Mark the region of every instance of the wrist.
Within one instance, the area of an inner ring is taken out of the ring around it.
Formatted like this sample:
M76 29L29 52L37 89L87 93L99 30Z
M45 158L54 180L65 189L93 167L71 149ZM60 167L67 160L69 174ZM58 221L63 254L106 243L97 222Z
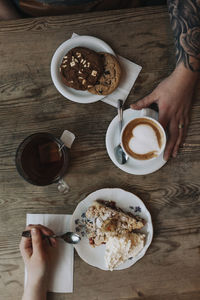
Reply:
M22 299L23 300L44 300L46 299L47 287L40 282L40 283L34 285L31 283L29 283L27 282Z
M189 86L193 87L195 86L197 82L200 77L200 72L196 71L193 71L185 67L184 63L182 62L176 66L176 67L173 72L173 74L180 83L186 85L191 85Z
M33 277L28 277L27 281L26 286L25 288L37 290L45 290L46 292L47 288L47 281L46 277L43 277L39 279L35 279L34 277L32 278Z
M40 262L40 265L36 260L34 265L33 261L30 261L27 265L26 267L27 271L27 284L30 285L34 285L39 286L39 284L41 284L45 286L47 285L48 275L48 266L46 263L42 262Z
M28 280L24 290L24 295L22 299L25 300L33 300L37 299L40 300L46 299L47 287L47 286L46 282L41 281L35 282L35 283Z

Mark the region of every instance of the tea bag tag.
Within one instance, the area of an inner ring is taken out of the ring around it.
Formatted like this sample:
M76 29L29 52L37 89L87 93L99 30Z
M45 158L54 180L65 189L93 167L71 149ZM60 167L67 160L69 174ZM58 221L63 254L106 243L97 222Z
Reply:
M75 135L71 132L67 130L64 130L64 131L61 136L60 139L65 145L68 149L70 149L75 139Z
M61 136L60 139L68 149L70 149L75 139L75 135L71 132L67 130L64 130L64 131ZM69 193L70 188L66 181L62 179L59 180L58 185L58 189L61 193L66 194L68 191Z

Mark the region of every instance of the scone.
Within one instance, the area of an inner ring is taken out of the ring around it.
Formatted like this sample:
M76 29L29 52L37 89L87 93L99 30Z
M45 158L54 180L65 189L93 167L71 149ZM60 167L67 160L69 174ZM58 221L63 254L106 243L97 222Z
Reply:
M87 219L86 226L86 230L90 245L93 247L98 246L105 244L105 256L104 256L106 265L109 270L112 270L129 259L137 256L140 251L144 248L146 237L145 233L132 232L136 229L141 229L145 224L145 220L137 216L134 216L132 213L123 211L121 208L117 207L115 201L96 200L88 209L85 215Z
M87 223L87 229L89 241L92 246L98 246L107 242L110 237L126 235L126 234L131 232L136 229L140 229L144 226L145 222L143 219L130 213L125 212L116 206L114 201L95 200L92 206L90 206L86 212L86 217L91 221Z
M88 89L89 92L93 94L102 95L107 95L112 93L118 86L120 81L121 73L121 68L119 63L116 57L111 54L107 53L100 53L102 56L104 63L104 71L103 73L97 82L93 87L89 88Z
M134 257L144 248L145 242L145 235L140 233L127 233L129 234L120 236L110 237L106 244L105 259L106 264L109 270L113 271L112 270L129 259Z
M90 49L82 47L77 47L70 50L64 57L60 66L60 72L63 83L68 86L75 89L80 90L87 90L95 85L99 79L103 72L103 59L101 55L94 51Z

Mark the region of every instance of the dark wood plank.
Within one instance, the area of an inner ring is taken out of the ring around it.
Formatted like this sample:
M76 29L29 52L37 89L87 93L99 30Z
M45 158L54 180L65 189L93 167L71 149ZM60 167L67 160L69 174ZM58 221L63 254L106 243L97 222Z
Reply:
M89 193L104 187L119 187L134 193L140 197L151 212L154 226L154 237L153 242L145 257L132 268L118 272L104 272L88 266L75 255L74 293L69 295L59 294L49 294L48 299L62 300L67 299L103 299L110 300L121 299L183 300L198 299L200 295L199 282L199 223L200 208L199 193L200 146L199 137L200 113L200 87L196 88L195 100L191 114L191 121L187 138L177 158L170 161L159 171L147 176L136 176L127 174L115 167L110 160L105 149L105 136L108 125L116 113L116 109L106 104L99 102L89 105L80 105L64 99L53 86L50 75L50 62L55 49L73 33L93 35L103 39L110 44L117 53L143 66L142 71L126 102L126 107L139 98L148 93L166 76L174 69L174 47L166 7L150 7L145 8L56 17L42 18L4 22L0 24L0 113L1 127L0 162L0 293L3 300L20 299L23 288L23 272L24 268L18 247L21 232L24 228L26 213L73 213L76 206ZM23 181L17 173L14 162L16 149L21 140L33 132L48 131L59 137L64 128L74 132L77 137L72 149L72 158L67 178L72 190L65 196L58 194L55 185L44 187L34 187Z

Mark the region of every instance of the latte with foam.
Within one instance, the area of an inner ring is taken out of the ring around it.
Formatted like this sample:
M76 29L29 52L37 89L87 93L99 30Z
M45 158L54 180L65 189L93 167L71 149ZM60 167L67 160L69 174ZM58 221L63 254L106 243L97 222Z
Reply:
M137 118L129 122L124 129L122 133L122 145L126 153L131 157L138 160L148 160L157 157L162 152L165 141L165 134L163 128L157 122L150 118L142 117L141 118Z

